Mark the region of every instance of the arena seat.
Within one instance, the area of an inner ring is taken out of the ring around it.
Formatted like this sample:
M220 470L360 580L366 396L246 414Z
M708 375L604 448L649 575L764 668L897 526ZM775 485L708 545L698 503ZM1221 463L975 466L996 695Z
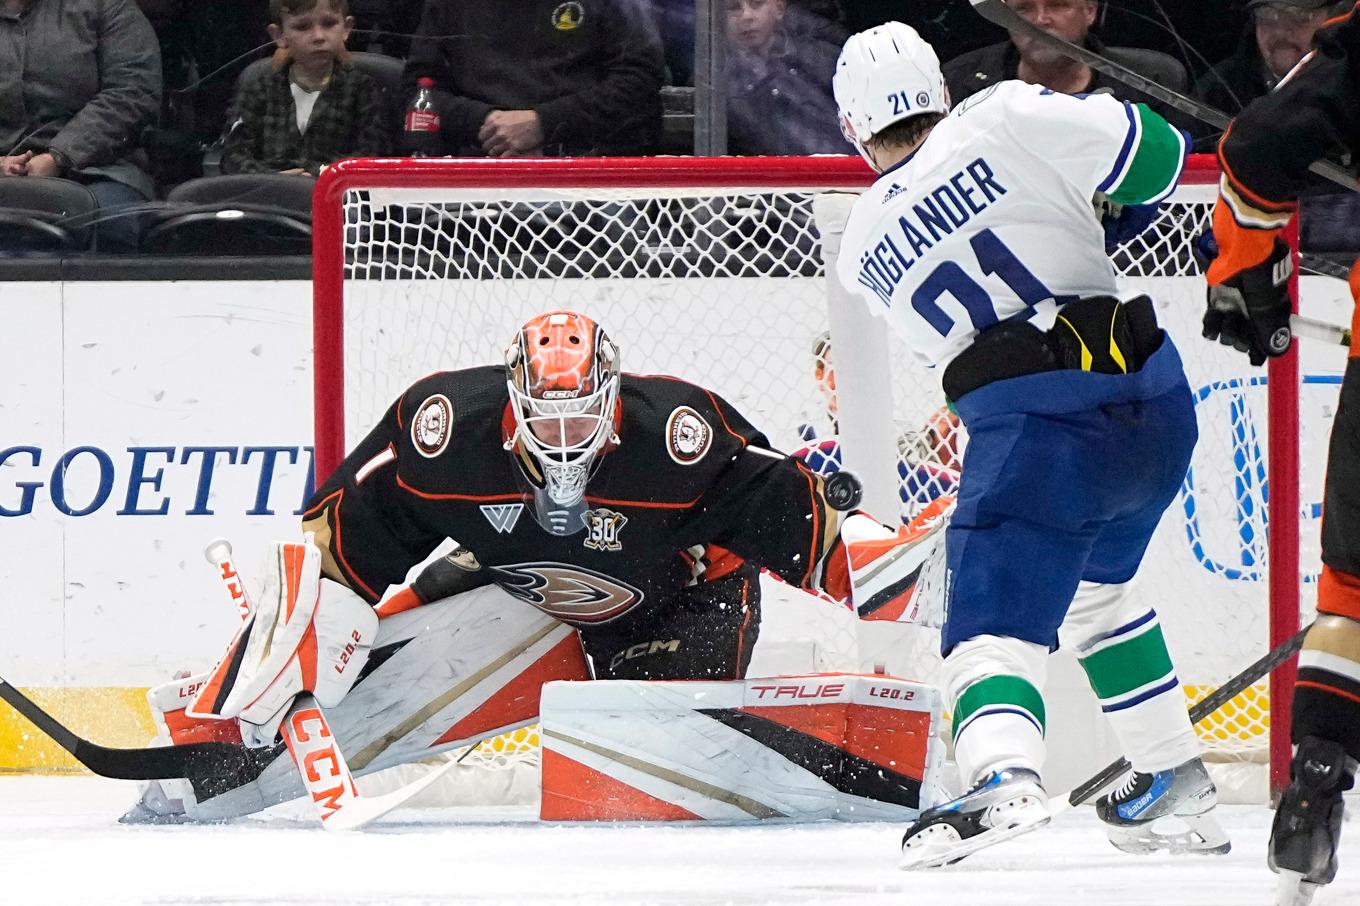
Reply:
M309 255L311 250L311 195L316 181L306 177L277 174L241 174L194 179L171 190L155 222L143 237L142 252L151 254L212 256L227 255Z
M0 179L0 256L23 255L57 255L90 250L98 202L87 186L67 179L38 177Z

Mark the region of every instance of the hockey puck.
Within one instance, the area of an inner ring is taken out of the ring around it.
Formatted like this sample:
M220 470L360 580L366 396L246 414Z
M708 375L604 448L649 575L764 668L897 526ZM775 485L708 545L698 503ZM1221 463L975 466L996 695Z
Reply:
M856 476L849 472L843 470L835 473L825 479L825 495L828 503L833 509L844 512L855 509L863 499L863 486Z

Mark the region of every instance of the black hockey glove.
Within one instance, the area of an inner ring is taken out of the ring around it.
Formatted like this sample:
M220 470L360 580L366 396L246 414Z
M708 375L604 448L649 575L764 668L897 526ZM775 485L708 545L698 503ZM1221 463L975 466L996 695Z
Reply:
M1291 307L1287 286L1292 267L1289 247L1277 238L1271 255L1259 264L1241 271L1222 284L1209 286L1207 310L1203 319L1203 336L1247 354L1252 365L1262 365L1268 357L1285 355L1292 343L1290 321Z

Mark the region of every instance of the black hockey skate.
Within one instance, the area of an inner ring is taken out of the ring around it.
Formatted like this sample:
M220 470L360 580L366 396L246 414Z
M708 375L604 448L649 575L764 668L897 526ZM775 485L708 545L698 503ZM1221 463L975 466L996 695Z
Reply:
M1108 827L1106 832L1113 846L1125 852L1141 854L1154 852L1224 854L1230 851L1231 842L1212 812L1217 803L1216 789L1201 760L1194 758L1176 767L1153 773L1130 772L1115 790L1099 799L1096 804L1097 815ZM1189 827L1175 834L1154 830L1154 824L1162 818L1175 818Z
M1047 824L1050 819L1046 796L1037 773L1024 769L1004 769L990 774L961 797L926 811L905 833L902 844L903 854L899 865L902 869L931 868L953 863L973 853Z
M1281 906L1305 906L1319 887L1333 881L1337 870L1336 853L1343 814L1343 792L1352 788L1354 782L1352 767L1341 744L1317 737L1307 737L1299 744L1291 765L1291 782L1284 793L1274 817L1268 851L1268 866L1281 875L1277 903Z

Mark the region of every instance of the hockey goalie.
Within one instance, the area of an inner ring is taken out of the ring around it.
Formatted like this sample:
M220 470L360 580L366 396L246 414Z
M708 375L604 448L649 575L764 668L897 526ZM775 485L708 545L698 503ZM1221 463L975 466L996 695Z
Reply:
M693 701L668 703L678 718L657 722L654 707L638 705L663 680L705 681L732 701L726 724L749 741L765 738L751 726L774 726L851 753L855 777L877 777L878 791L847 781L841 787L919 810L925 759L907 775L853 724L857 695L909 701L918 693L831 685L745 684L761 613L760 572L845 605L911 617L916 578L942 536L940 518L890 529L854 508L848 481L824 478L770 447L764 435L716 393L682 380L621 373L619 351L598 323L565 310L533 318L514 335L504 365L438 373L410 386L316 493L303 516L304 541L277 545L257 599L241 604L248 617L214 669L152 689L151 701L168 743L227 742L238 756L188 779L152 782L125 821L214 820L248 814L302 794L312 774L344 776L339 760L356 776L459 748L538 720L542 686L554 680L617 680L637 684L572 683L561 695L567 724L600 708L593 689L610 685L610 712L680 728L655 743L700 752L689 724L720 719ZM753 700L775 705L820 696L838 707L848 744L827 737L827 720L800 730L791 710L748 708ZM933 716L899 735L924 752ZM324 753L303 751L320 734L328 740ZM320 722L299 721L302 707ZM429 559L454 538L449 554Z

